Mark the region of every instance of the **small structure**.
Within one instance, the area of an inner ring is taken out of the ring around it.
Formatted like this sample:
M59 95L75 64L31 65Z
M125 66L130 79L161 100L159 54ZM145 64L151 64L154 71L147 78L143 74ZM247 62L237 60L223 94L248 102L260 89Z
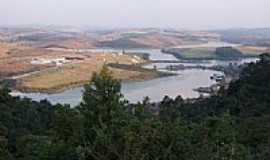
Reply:
M52 62L52 61L47 59L41 58L36 58L32 59L33 60L29 63L36 65L40 65L51 64Z
M184 70L186 68L183 64L178 64L180 65L170 65L165 68L169 70L171 71L173 71Z
M201 87L194 89L193 90L200 93L201 94L208 94L213 95L217 93L219 91L220 87L218 84L215 84L209 87Z
M133 57L138 60L141 60L141 58L136 55L133 56Z
M132 63L136 64L140 62L136 59L134 58L131 59Z
M122 56L123 54L123 52L118 52L118 56Z
M157 66L155 64L153 67L153 70L157 71Z
M225 76L220 74L213 74L213 76L209 77L212 79L216 81L216 82L220 82L225 80Z
M69 57L65 57L65 59L71 61L76 60L78 60L81 61L86 59L82 57L72 56L67 56Z
M54 64L58 66L60 66L64 64L69 63L72 61L70 60L69 60L64 57L60 58L52 59L38 58L34 58L30 63L34 65L43 65L50 64Z

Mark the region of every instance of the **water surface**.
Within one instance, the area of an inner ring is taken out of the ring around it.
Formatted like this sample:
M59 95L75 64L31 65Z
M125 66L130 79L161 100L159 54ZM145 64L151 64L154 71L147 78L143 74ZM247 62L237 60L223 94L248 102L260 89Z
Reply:
M122 83L122 93L126 99L133 103L143 100L143 98L147 96L153 101L158 101L162 100L165 95L167 95L173 98L180 95L184 98L195 98L199 96L199 93L195 92L193 89L200 87L205 87L210 86L216 82L209 78L215 73L223 74L220 72L210 70L192 69L186 69L188 70L174 71L178 74L176 76L164 77L142 82L136 82ZM83 89L81 86L77 88L70 89L60 93L53 94L31 93L27 93L13 92L12 94L15 96L27 97L32 99L38 101L45 99L49 100L52 104L60 103L65 104L71 104L71 106L76 106L81 102ZM177 60L174 56L167 54L163 54L160 50L152 49L144 49L142 50L126 50L125 53L148 53L151 60ZM233 63L242 64L248 62L256 61L257 59L252 58L250 59L246 59L235 61L220 61L214 60L204 61L197 63L178 63L187 66L194 66L199 65L203 66L224 65L228 65L229 63ZM171 65L177 65L174 63L157 63L144 66L146 68L152 68L156 66L158 70L165 71L166 66ZM109 52L119 52L122 50L110 49L96 49L90 51ZM90 50L85 50L88 52Z

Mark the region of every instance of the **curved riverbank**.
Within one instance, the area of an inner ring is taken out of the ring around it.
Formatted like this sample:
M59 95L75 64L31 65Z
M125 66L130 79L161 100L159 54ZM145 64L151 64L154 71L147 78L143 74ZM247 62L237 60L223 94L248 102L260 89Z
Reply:
M205 87L213 85L216 82L208 78L215 73L221 73L219 72L208 70L204 70L193 69L189 70L173 72L178 74L174 76L163 77L145 81L135 82L122 82L122 92L125 98L131 102L131 103L135 103L143 100L147 95L151 100L153 102L157 102L162 100L165 95L172 97L176 97L176 96L180 95L184 98L196 98L200 96L199 93L192 89L203 86ZM52 94L40 93L31 93L13 92L13 95L16 96L27 97L37 101L44 99L50 100L49 101L54 104L60 103L65 104L71 104L71 106L76 106L81 100L83 89L82 87L79 87L66 90L64 92Z
M163 77L175 75L176 74L165 72L163 72L151 69L142 68L141 65L135 66L131 65L117 64L108 64L111 69L113 76L123 82L138 82L150 80ZM66 90L72 89L77 87L81 87L89 82L91 78L90 74L89 77L85 77L84 80L78 80L70 81L67 83L61 82L63 83L57 83L50 85L34 85L34 83L30 83L29 85L23 85L24 82L18 82L17 83L17 87L14 89L21 92L28 93L41 93L52 94L64 92ZM27 79L24 80L27 81Z
M209 78L214 74L221 74L223 73L211 70L193 69L188 69L176 71L169 71L165 68L169 65L177 65L177 63L151 63L143 66L143 68L152 69L154 68L159 71L164 72L168 72L176 75L174 76L163 76L149 80L144 81L130 82L126 82L126 81L122 83L122 92L127 100L133 103L143 100L144 97L148 96L153 102L157 101L161 101L165 95L173 97L180 95L184 98L196 98L200 96L199 92L194 91L195 88L202 87L208 87L216 83L215 81ZM54 104L59 103L64 103L71 104L71 106L76 106L81 100L82 93L83 89L81 86L76 88L68 89L61 93L52 94L32 93L14 93L14 95L18 95L22 97L27 97L38 101L42 99L47 99ZM171 55L161 53L161 50L144 50L138 51L137 49L136 53L149 53L149 57L151 61L177 61L177 59ZM226 61L217 61L213 60L209 61L202 61L194 63L193 62L189 63L178 63L187 66L197 66L195 65L209 66L210 67L214 65L226 65L229 63L237 63L241 64L247 62L251 62L255 59L247 59L234 62ZM134 53L134 50L130 51L126 51L127 55L130 52ZM127 66L118 66L121 68Z

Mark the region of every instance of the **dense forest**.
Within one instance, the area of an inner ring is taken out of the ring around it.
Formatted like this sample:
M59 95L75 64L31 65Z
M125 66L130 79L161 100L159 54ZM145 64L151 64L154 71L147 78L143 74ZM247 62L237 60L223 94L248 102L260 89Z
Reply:
M242 72L239 79L231 83L228 89L221 89L218 94L207 98L201 98L194 100L185 100L180 96L174 99L165 96L162 102L154 104L149 102L148 98L137 104L130 104L123 96L120 91L121 85L119 81L112 78L110 71L105 65L101 72L94 75L91 81L85 87L82 103L74 109L67 105L52 105L47 101L35 102L28 99L9 96L9 89L1 89L0 94L0 160L154 160L240 160L269 160L270 154L270 55L264 53L258 63L250 63ZM153 107L159 108L153 111Z

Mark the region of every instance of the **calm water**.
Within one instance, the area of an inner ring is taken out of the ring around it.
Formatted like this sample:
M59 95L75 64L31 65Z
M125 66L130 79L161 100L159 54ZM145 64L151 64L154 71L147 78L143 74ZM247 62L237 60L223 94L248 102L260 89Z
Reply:
M135 102L140 101L146 96L150 97L151 101L160 101L166 95L173 97L180 95L184 98L195 98L200 95L192 89L196 88L201 87L206 87L216 83L209 78L215 73L223 74L216 71L209 70L191 69L187 69L189 70L176 71L177 75L175 76L159 78L152 80L142 82L138 82L122 83L122 92L127 100L131 102ZM48 99L53 104L59 103L63 103L70 104L74 106L80 103L83 90L82 86L77 88L70 89L61 93L53 94L29 93L23 93L13 92L12 94L15 96L27 97L37 101L44 99ZM150 53L150 60L176 60L176 58L171 55L161 53L160 50L129 50L125 52L131 52ZM187 66L200 65L207 66L218 65L216 64L226 65L231 62L241 64L239 63L251 62L257 60L253 58L251 59L246 59L239 61L206 61L202 63L180 63ZM169 65L174 65L176 64L155 63L143 67L152 68L156 65L159 70L164 70L165 67ZM97 51L101 51L108 52L106 51L114 52L121 51L119 50L106 50L102 49Z
M141 101L144 97L149 96L152 101L160 101L166 95L173 97L180 95L185 98L195 98L199 96L198 92L193 91L194 88L201 87L206 87L211 85L215 83L214 81L210 80L210 76L215 73L220 73L215 71L205 70L201 70L194 69L188 70L179 71L177 76L165 77L147 81L142 82L138 82L122 83L122 92L126 98L131 102ZM65 103L70 104L73 106L78 104L81 100L81 97L83 90L82 86L77 88L71 89L65 91L61 93L53 94L29 93L12 93L16 95L23 97L27 97L38 101L43 99L47 99L54 104L59 103Z

